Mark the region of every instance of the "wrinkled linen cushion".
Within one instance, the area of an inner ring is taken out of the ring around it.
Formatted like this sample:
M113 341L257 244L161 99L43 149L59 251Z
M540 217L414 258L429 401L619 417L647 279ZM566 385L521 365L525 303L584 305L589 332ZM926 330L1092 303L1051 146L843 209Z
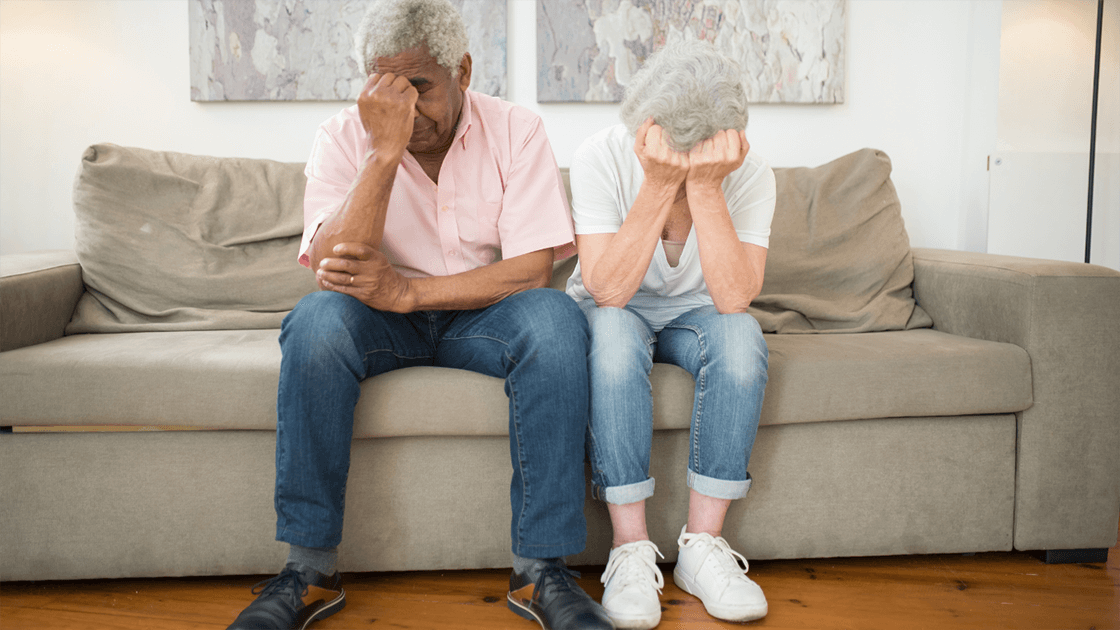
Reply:
M891 164L885 152L864 149L815 168L775 168L777 198L762 291L749 310L765 332L794 333L828 333L900 330L932 326L932 320L915 302L912 291L913 265L909 240L903 224L900 203L890 178Z
M305 181L302 164L253 159L205 157L100 144L86 149L75 184L76 248L87 290L80 300L66 333L275 328L302 296L316 289L313 273L296 263L303 226L302 204Z

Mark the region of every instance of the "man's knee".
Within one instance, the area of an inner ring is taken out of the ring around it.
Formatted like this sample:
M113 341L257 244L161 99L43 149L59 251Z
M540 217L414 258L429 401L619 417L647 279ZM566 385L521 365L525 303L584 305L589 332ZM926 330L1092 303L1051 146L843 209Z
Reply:
M370 309L355 298L333 291L316 291L304 296L284 319L282 323L282 328L293 328L304 329L342 325L358 317Z
M506 356L513 362L506 369L516 365L523 377L576 383L582 381L582 387L586 387L588 334L586 321L573 300L564 293L551 289L543 288L520 292L503 300L487 324L504 343Z
M368 307L352 297L332 291L319 291L304 296L296 306L284 319L281 326L280 345L285 354L299 352L308 357L330 354L339 347L351 348L364 311L369 311Z
M326 314L333 312L340 313L346 309L346 299L354 300L343 294L331 291L315 291L304 296L284 319L282 326L287 327L297 327L304 328Z
M534 343L542 345L564 345L586 353L588 334L587 322L574 300L562 292L547 288L524 291L506 300L513 299L517 302L514 315L521 329Z

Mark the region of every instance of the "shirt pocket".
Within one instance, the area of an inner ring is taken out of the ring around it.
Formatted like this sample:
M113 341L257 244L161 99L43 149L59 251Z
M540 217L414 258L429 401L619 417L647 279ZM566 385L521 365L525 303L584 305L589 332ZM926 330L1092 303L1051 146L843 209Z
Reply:
M488 264L500 259L501 241L499 226L505 195L505 178L496 156L492 155L460 156L466 159L460 162L455 179L458 229L465 256L477 266Z
M469 204L458 212L459 232L465 254L477 265L485 265L500 259L501 241L498 225L502 209L502 203L480 200Z

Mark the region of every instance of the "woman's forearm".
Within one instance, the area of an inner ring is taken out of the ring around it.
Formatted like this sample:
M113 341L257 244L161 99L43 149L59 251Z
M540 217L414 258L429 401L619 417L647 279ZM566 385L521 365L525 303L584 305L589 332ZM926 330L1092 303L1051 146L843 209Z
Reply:
M707 288L718 311L722 313L745 312L751 303L758 295L761 289L766 249L759 247L763 255L760 261L757 251L753 253L739 239L731 219L721 187L717 186L694 186L689 184L686 188L698 244L702 270Z
M676 195L676 189L645 182L641 187L633 205L618 231L592 252L582 247L580 253L584 285L599 306L624 307L639 289L650 265L663 229Z

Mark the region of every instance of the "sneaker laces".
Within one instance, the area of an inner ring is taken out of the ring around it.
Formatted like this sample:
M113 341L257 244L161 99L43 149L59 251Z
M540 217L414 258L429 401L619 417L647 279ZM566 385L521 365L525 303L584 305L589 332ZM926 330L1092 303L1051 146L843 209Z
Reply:
M664 579L654 560L648 555L641 551L650 547L658 557L665 558L653 542L647 540L621 546L612 551L607 565L601 577L601 582L605 585L618 574L623 586L636 582L645 582L652 583L660 594L664 586Z
M745 576L749 569L749 563L745 557L731 548L723 537L714 537L707 533L691 533L683 531L678 540L678 545L682 547L708 547L705 555L701 557L697 566L702 566L708 556L713 556L719 575L728 582L735 580L750 580Z
M285 567L278 575L258 583L252 588L251 593L262 597L273 594L283 596L286 602L295 610L302 606L302 598L308 590L308 584L304 579L301 573L290 567Z

